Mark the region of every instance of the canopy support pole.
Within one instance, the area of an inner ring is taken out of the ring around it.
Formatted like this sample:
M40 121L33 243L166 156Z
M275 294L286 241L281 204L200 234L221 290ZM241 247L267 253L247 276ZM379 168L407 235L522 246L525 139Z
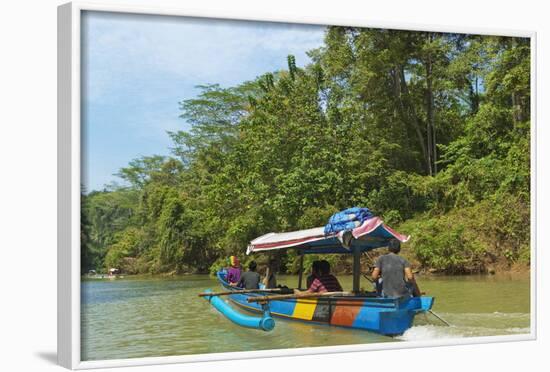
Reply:
M300 256L299 263L299 268L298 285L298 289L301 289L302 287L303 270L304 256L303 251L299 250L301 251L298 251Z
M360 286L361 266L361 251L359 247L355 246L353 249L353 292L357 294L360 290Z

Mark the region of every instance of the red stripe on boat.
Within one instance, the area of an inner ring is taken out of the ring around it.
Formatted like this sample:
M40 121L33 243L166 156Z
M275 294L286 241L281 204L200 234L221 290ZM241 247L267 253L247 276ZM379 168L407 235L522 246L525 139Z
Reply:
M262 243L253 244L254 250L260 249L264 249L278 247L293 246L298 244L320 240L332 237L333 235L319 235L321 236L316 236L298 239L284 241L280 242Z
M305 235L303 233L301 237L292 239L282 240L271 239L272 237L276 237L280 234L271 233L255 239L255 241L264 239L265 240L272 240L267 242L259 242L255 243L252 241L248 248L247 254L254 251L288 248L308 243L332 238L338 236L342 236L343 232L327 235L318 233L323 228L316 228L311 232L316 235L303 236ZM373 217L365 221L364 221L362 225L352 230L353 237L357 239L371 233L381 226L387 232L394 237L402 242L408 241L410 237L405 235L400 234L382 223L384 222L378 217ZM293 233L281 233L281 235L291 234Z
M410 238L410 236L403 235L398 233L394 230L388 226L384 225L383 227L389 232L396 238L402 242L407 242Z
M352 235L356 238L358 238L364 235L368 234L373 231L383 223L381 219L378 217L374 217L367 220L360 226L352 230Z
M352 326L354 321L362 308L362 302L358 303L347 300L338 300L334 309L330 322L331 325L347 326L350 327Z

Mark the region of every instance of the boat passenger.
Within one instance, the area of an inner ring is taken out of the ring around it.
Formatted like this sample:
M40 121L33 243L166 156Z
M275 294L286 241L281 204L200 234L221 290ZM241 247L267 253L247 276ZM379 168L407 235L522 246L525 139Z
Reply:
M311 267L311 273L306 279L306 288L309 288L314 280L315 278L319 277L319 265L320 261L318 260L314 260Z
M305 293L311 293L334 292L339 292L343 291L342 287L336 277L330 274L330 264L327 260L323 260L319 262L319 276L315 278L309 287L306 291L295 291L296 294Z
M242 273L242 274L237 286L238 287L246 289L258 289L260 281L260 274L256 272L257 265L255 261L251 261L248 266L249 271Z
M409 263L406 259L399 255L401 245L399 241L395 239L390 241L388 247L389 253L379 257L375 264L375 267L372 274L372 279L376 282L381 276L382 280L382 295L385 297L407 297L414 296L416 297L422 295L417 285Z
M230 267L227 271L226 281L231 285L235 285L240 281L241 275L240 263L237 257L235 256L230 256Z
M277 286L277 282L276 278L275 273L277 270L277 264L276 260L272 258L271 260L270 258L268 265L266 269L265 276L262 282L267 289L276 288Z

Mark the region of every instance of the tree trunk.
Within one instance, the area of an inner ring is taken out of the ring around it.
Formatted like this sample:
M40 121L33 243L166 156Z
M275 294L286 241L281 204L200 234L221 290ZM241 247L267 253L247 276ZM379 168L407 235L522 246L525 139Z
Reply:
M399 89L394 90L398 93L396 98L399 103L401 112L406 122L412 123L418 138L418 141L420 145L428 174L431 174L431 169L427 154L427 148L416 111L413 103L411 102L408 87L405 79L404 66L397 66L396 70L397 72L396 76L397 84L399 84Z
M429 174L434 176L437 172L436 161L436 145L434 108L433 81L433 63L431 54L428 54L426 61L426 83L427 87L426 94L427 116L427 121L426 125L428 150ZM433 35L428 32L428 43L431 43L433 39Z
M519 122L523 121L522 110L523 112L520 100L516 92L512 92L511 94L512 108L514 124L515 125Z
M471 114L473 115L477 113L479 109L479 79L477 75L476 74L475 81L475 90L471 87L471 83L470 86L470 106Z

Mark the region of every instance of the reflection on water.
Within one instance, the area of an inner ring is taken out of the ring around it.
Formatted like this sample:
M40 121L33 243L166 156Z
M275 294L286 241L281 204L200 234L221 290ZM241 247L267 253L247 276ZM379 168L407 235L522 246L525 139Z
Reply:
M82 282L81 343L82 360L91 360L256 350L367 343L396 342L403 340L434 339L528 333L530 323L529 310L529 280L528 276L456 277L419 278L423 290L437 298L433 309L450 323L452 327L443 327L432 315L418 316L413 327L400 337L391 338L364 331L276 319L276 328L270 332L241 328L226 319L197 294L207 288L219 289L215 280L206 276L183 276L174 278L153 278L147 277L112 280L91 280ZM296 277L279 277L279 282L293 286L296 282ZM351 277L339 277L345 289L351 287Z

